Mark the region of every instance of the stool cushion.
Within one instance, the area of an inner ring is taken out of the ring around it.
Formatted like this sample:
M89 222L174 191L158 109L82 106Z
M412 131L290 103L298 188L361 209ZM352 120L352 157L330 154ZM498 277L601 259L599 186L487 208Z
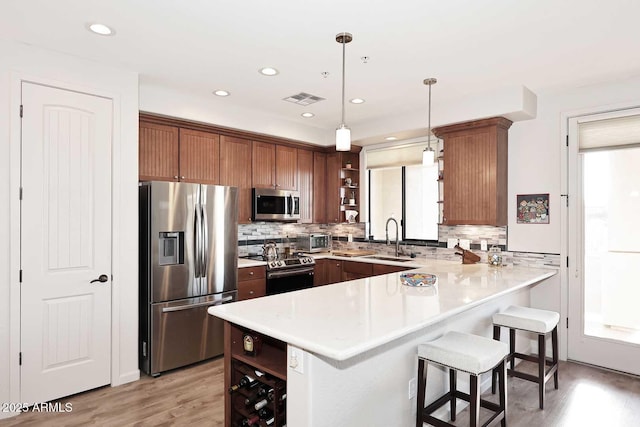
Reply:
M418 346L418 356L425 360L476 375L490 370L500 363L509 353L507 344L480 336L452 331L433 341Z
M511 306L502 312L496 313L493 317L493 321L494 325L501 326L544 334L553 330L559 322L559 313L551 311L519 306Z

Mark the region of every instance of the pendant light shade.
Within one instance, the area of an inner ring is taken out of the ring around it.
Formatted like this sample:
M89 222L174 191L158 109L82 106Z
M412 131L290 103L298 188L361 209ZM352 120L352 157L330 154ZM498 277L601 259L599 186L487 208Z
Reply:
M429 87L428 108L428 131L427 135L428 141L428 146L424 150L422 156L422 164L426 166L433 165L435 161L435 153L431 146L431 86L436 83L437 83L437 79L433 78L427 78L422 82Z
M434 150L430 147L426 147L428 148L425 148L422 154L422 164L426 166L433 165L435 162L435 154Z
M336 130L336 151L350 151L351 147L351 134L350 130L345 123L345 47L347 43L351 42L353 38L351 34L346 32L336 34L336 41L342 44L342 109L341 124Z
M351 130L343 124L336 129L336 151L350 151L351 145Z

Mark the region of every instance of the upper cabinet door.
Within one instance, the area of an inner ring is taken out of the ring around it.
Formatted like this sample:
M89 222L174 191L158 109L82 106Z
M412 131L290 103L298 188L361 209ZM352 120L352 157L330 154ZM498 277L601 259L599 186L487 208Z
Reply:
M341 159L339 153L329 153L326 157L326 197L325 201L326 205L326 221L329 223L340 223L342 214L340 203L340 193L341 179L340 175L341 171Z
M246 169L251 165L252 151L252 143L248 140L223 135L220 139L220 185L235 186L239 188L239 198L238 217L239 223L251 223L251 206L252 202L251 197L251 173Z
M274 144L253 141L252 146L253 144L253 156L252 161L245 166L252 165L251 172L253 187L260 188L276 188L275 170L276 166L276 152Z
M175 181L179 180L179 131L177 127L140 122L139 127L139 179L142 181L157 180L170 181Z
M313 152L313 159L313 223L327 223L327 153Z
M314 179L313 170L313 152L299 149L297 155L298 161L298 165L297 169L298 173L298 182L300 197L300 222L305 223L311 223L313 218L313 203L314 199L313 184Z
M298 149L286 146L276 145L275 155L276 159L275 163L276 167L276 188L283 190L298 190L297 179L297 174L298 160L297 162Z
M180 128L180 181L208 184L220 184L220 169L219 165L220 157L220 136L217 134Z

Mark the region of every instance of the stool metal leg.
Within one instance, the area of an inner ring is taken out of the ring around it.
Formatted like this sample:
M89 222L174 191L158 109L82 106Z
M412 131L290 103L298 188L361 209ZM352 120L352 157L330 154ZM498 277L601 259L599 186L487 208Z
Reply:
M427 371L427 364L424 359L419 359L418 364L417 404L416 427L423 427L423 415L425 404L426 383Z
M552 331L552 351L553 363L554 367L558 365L558 342L557 325ZM558 389L558 372L557 366L554 373L554 385L555 389Z
M498 372L495 368L492 372L492 381L491 379L492 386L491 390L492 394L496 394L496 377L498 374ZM500 337L501 331L500 326L494 324L493 329L493 339L497 341L500 341Z
M475 375L470 375L470 427L475 427L479 426L480 408L480 397L478 381L478 377Z
M506 364L504 360L498 367L499 387L500 399L499 403L501 408L504 412L504 416L501 421L501 426L506 427L507 409L507 402L506 371Z
M515 369L515 356L514 358L516 343L516 333L515 329L510 328L509 333L510 331L509 343L510 349L510 353L508 357L510 364L510 369L513 370Z
M450 421L456 421L456 402L457 380L457 372L455 369L449 368L450 384Z
M544 409L545 382L546 351L546 338L545 334L538 334L538 375L539 397L539 405L540 409Z

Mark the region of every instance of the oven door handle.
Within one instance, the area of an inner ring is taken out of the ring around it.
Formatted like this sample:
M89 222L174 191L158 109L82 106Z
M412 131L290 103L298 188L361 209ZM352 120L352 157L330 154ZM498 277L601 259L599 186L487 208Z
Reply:
M271 272L267 274L267 279L281 278L283 277L301 275L305 274L314 273L314 267L311 267L303 269L287 270L283 271Z

